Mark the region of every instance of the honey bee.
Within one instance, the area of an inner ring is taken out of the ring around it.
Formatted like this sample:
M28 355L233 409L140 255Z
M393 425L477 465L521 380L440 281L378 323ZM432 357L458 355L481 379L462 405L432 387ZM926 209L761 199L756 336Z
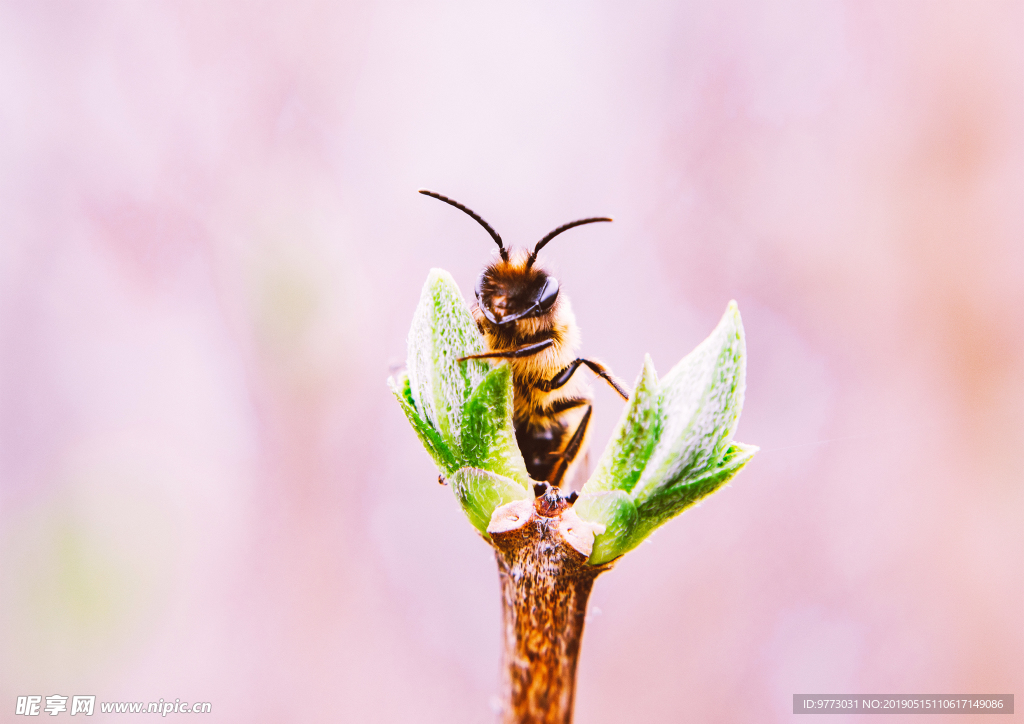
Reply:
M559 488L573 463L582 457L592 409L591 391L585 380L574 374L580 366L585 366L606 381L625 401L630 397L624 384L600 362L576 356L581 336L567 296L560 292L558 280L536 264L538 252L559 234L580 225L613 220L606 217L585 218L559 226L541 239L531 252L517 250L510 254L496 231L476 213L458 202L432 191L421 189L421 193L445 202L469 215L486 230L498 246L500 258L487 266L481 274L475 288L476 303L471 312L486 342L487 351L459 359L507 359L512 369L514 390L513 422L518 443L530 477Z

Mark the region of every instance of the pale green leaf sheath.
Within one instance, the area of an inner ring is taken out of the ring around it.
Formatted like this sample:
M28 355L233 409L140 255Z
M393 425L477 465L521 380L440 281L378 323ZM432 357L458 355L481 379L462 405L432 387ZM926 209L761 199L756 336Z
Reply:
M738 422L745 386L745 347L741 320L735 302L731 302L724 316L712 334L671 370L661 382L659 404L662 427L656 447L635 489L634 499L640 504L683 477L693 477L717 463L723 456Z
M659 526L729 481L755 453L758 448L731 442L741 412L745 383L745 346L739 310L733 301L714 332L659 382L648 358L638 379L635 393L612 439L576 505L580 518L607 526L605 532L596 537L590 564L603 564L637 546ZM610 498L609 490L620 494Z
M490 471L515 480L524 488L532 487L523 458L517 443L512 419L513 401L512 372L505 362L490 372L476 388L464 406L462 436L463 452L468 465Z
M516 500L528 500L534 498L533 493L515 481L478 468L465 467L459 470L451 479L452 487L466 514L473 526L484 536L488 538L487 529L495 509Z
M411 393L411 385L407 374L403 373L399 377L397 381L392 378L387 379L389 386L401 405L407 417L424 446L444 475L449 476L461 467L461 459L449 447L438 432L429 421L424 418L417 409Z
M634 387L634 392L612 437L612 441L604 451L583 491L593 493L602 491L619 490L630 492L640 478L658 438L662 421L659 411L659 388L657 376L649 356L645 356L644 365Z
M618 557L636 545L628 545L638 527L638 512L629 494L621 490L614 490L592 493L586 492L581 495L574 505L574 509L582 520L604 526L604 532L595 535L594 544L589 562L596 565L608 562Z
M688 478L664 489L658 494L639 504L637 525L622 538L621 547L624 552L637 546L658 527L681 512L717 490L731 480L753 456L759 448L741 443L735 443L730 446L720 462L695 478Z
M409 335L407 367L414 402L423 415L452 447L458 447L463 406L491 368L487 363L476 360L457 362L458 358L484 351L483 340L455 282L447 272L433 268L427 278Z
M447 272L435 269L430 274L424 286L409 335L407 372L389 384L419 438L443 474L451 479L453 489L471 523L484 535L493 509L514 500L533 498L532 485L516 441L512 419L513 393L511 371L505 363L492 369L488 363L477 360L458 361L460 357L484 351L484 342L455 282Z
M745 390L745 344L739 310L733 301L713 333L659 381L650 359L646 357L630 401L609 444L572 510L597 529L589 564L605 564L637 546L659 526L728 482L752 457L758 448L733 442ZM505 363L494 367L482 361L457 362L460 357L483 351L485 344L456 285L448 273L433 269L424 287L409 336L408 372L389 384L428 452L446 476L470 521L484 537L494 509L514 501L533 499L534 493L515 436L512 418L513 391L511 370Z

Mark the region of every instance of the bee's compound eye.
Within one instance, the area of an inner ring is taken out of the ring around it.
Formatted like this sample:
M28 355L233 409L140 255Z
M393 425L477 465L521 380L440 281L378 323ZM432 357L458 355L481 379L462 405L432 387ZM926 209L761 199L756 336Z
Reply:
M475 288L475 295L478 301L482 301L481 300L485 283L486 270L479 275Z
M557 279L552 276L548 276L539 294L537 303L541 310L546 311L552 307L558 295L559 287Z
M476 283L475 294L479 308L482 312L487 320L494 324L503 324L503 318L496 316L491 306L493 299L489 297L485 302L485 288L487 285L487 272L485 269L480 275Z

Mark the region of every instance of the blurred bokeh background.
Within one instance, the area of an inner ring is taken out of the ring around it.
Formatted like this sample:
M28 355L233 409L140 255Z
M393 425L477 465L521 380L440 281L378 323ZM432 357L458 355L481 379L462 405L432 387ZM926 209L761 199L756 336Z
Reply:
M16 695L95 694L99 699L212 701L215 722L489 722L499 679L499 591L494 561L443 486L383 382L404 359L407 328L429 267L450 269L466 293L495 248L482 229L457 211L414 193L421 185L455 197L480 212L511 244L531 244L559 223L606 213L617 222L578 230L547 247L545 259L573 301L587 353L632 380L648 351L663 374L711 330L731 298L738 299L748 333L748 391L738 439L763 449L732 485L665 527L596 583L579 672L577 722L789 722L793 693L1024 693L1024 2L588 2L565 0L508 5L464 2L0 3L0 721L12 721ZM622 405L598 384L593 445L603 447Z

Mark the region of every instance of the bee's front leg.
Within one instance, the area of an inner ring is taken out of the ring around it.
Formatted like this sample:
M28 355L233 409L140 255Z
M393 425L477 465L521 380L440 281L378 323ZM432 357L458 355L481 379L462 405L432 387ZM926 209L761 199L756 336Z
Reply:
M554 340L549 338L540 342L524 345L513 349L487 352L467 355L456 360L462 362L471 359L512 358L519 358L534 355L546 349L554 344Z

